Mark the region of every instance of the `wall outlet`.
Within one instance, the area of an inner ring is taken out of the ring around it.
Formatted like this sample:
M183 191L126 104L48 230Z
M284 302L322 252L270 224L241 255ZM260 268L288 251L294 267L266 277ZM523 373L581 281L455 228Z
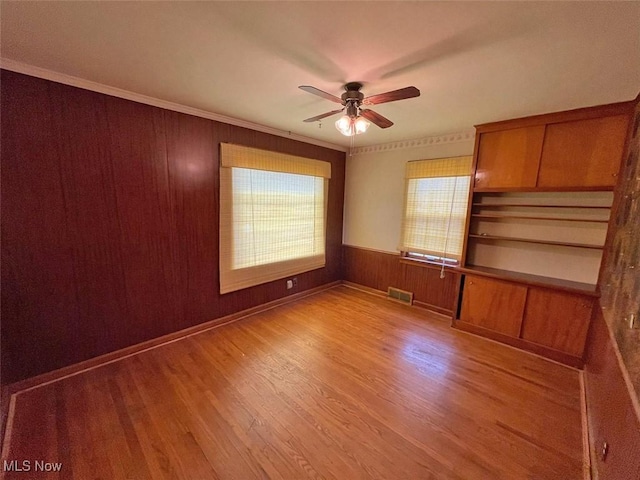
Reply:
M293 277L292 281L293 283L293 287L297 287L298 283L297 277Z
M608 442L604 441L601 446L600 455L602 463L603 462L605 462L607 458L609 451L609 446Z
M291 280L287 280L286 283L286 288L288 289L292 289L293 287L293 281Z

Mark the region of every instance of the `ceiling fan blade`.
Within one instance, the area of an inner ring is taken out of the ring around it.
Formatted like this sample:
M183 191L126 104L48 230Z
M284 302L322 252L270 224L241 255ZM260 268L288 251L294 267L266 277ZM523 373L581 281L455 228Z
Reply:
M304 86L299 86L300 89L307 92L321 97L332 101L338 103L343 104L342 100L338 97L323 91L312 86L302 85Z
M375 124L379 127L384 129L385 128L389 128L394 124L390 120L383 116L371 110L365 109L361 109L360 114L361 116Z
M420 92L415 86L411 86L400 89L379 94L364 98L362 103L366 105L371 105L385 103L405 99L416 97L420 96Z
M305 122L314 122L324 118L330 116L334 115L338 113L340 113L345 109L338 109L340 110L336 110L322 114L303 120Z

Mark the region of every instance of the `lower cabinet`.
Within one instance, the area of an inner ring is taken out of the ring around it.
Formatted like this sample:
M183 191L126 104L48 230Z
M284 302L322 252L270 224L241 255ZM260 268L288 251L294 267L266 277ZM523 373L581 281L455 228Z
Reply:
M463 285L459 318L455 322L456 326L470 330L543 355L575 365L580 364L582 358L594 303L594 297L581 294L473 275L465 275Z
M507 335L518 337L520 332L523 316L527 292L527 287L511 283L489 279L489 278L467 275L465 278L464 291L460 316L460 320Z
M542 345L580 357L583 353L594 302L592 297L556 291L534 287L529 287L527 301L521 334L522 339Z

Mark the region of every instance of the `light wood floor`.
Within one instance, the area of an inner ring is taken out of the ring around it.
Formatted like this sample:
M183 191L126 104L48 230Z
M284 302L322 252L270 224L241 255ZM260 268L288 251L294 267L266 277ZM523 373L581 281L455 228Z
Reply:
M440 317L342 286L233 323L19 395L17 399L10 446L5 460L31 460L30 473L8 473L6 479L44 478L105 479L362 479L546 479L569 480L582 478L582 456L579 378L577 372L534 356L454 330ZM43 475L34 471L35 460L63 463L61 473Z

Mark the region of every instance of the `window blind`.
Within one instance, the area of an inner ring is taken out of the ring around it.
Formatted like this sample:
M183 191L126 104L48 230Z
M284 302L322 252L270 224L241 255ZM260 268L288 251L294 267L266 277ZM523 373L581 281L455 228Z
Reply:
M331 163L230 144L221 144L220 195L220 292L225 293L323 267L325 263L327 184L331 174Z
M402 225L400 251L418 253L444 259L460 260L462 255L472 162L471 156L407 162L406 170L404 211Z

